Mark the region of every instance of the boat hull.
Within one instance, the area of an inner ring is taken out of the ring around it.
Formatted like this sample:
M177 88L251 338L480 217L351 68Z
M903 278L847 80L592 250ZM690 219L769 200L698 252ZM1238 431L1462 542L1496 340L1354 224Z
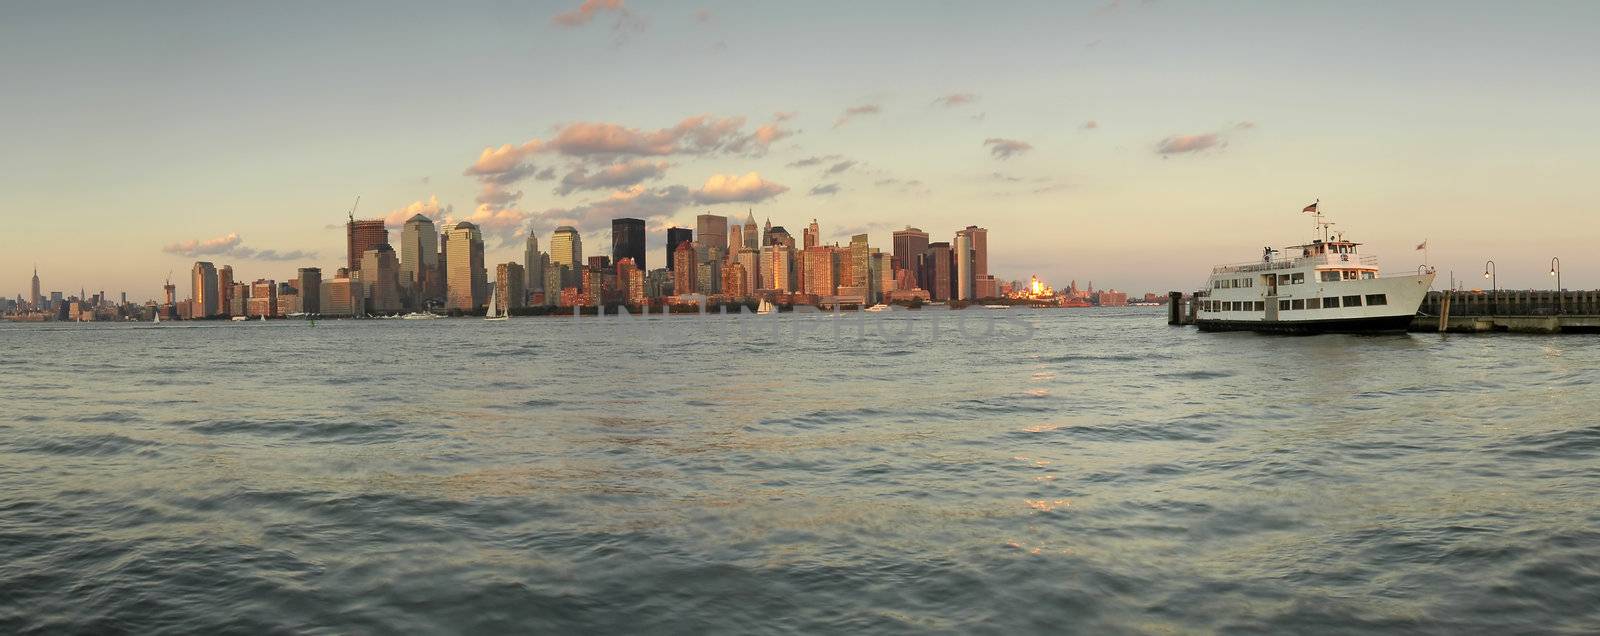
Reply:
M1212 332L1231 331L1247 331L1303 335L1330 333L1401 333L1406 331L1415 315L1402 314L1400 315L1338 319L1286 321L1256 321L1200 319L1195 323L1199 330Z

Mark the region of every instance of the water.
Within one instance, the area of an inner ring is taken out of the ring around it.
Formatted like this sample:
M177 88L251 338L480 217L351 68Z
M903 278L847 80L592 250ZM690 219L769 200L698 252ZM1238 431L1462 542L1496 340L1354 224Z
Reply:
M723 317L598 324L562 319L234 323L139 325L1 325L0 448L0 632L572 632L1354 633L1594 633L1600 626L1600 340L1584 337L1479 336L1287 337L1202 333L1166 326L1158 309L1013 311L1034 336L1006 324L995 337L931 329L932 311L888 317L913 333L908 343L833 338L827 318L782 316L820 327L800 339L738 329Z

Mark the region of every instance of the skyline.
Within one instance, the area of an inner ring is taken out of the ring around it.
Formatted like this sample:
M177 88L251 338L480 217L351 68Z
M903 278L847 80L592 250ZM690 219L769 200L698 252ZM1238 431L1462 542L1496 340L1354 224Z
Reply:
M1600 99L1576 79L1597 74L1600 52L1584 32L1600 9L1586 4L1258 7L1246 17L1158 1L925 8L889 3L840 11L730 4L594 3L560 2L508 9L352 4L273 15L259 7L7 7L0 29L0 76L20 91L0 107L0 119L24 123L0 165L18 238L0 253L6 296L26 291L36 261L49 289L97 288L155 299L168 269L177 280L194 260L227 260L246 281L312 265L330 271L344 259L342 221L357 194L357 217L449 216L485 227L486 262L520 260L520 229L577 225L589 245L609 245L610 217L645 218L648 254L662 254L667 224L688 227L704 212L794 224L816 217L833 243L865 229L882 245L893 229L987 226L999 240L992 270L1004 279L1095 280L1129 291L1196 289L1212 265L1250 260L1261 246L1299 243L1312 229L1298 207L1318 198L1339 226L1395 272L1422 262L1412 246L1426 240L1441 278L1476 279L1486 260L1495 260L1499 287L1549 287L1548 258L1561 257L1566 288L1600 287L1600 261L1582 249L1594 231L1583 215L1584 150L1600 138L1587 121ZM824 35L835 47L804 46ZM876 36L898 26L892 44Z

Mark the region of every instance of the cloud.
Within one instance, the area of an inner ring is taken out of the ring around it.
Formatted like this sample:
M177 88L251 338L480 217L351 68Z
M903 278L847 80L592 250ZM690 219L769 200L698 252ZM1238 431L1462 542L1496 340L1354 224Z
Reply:
M790 189L786 186L763 179L757 172L750 172L742 176L716 174L710 177L701 188L693 193L693 201L697 204L710 204L740 202L757 203L778 195Z
M555 25L566 27L576 27L588 24L600 11L609 11L621 13L628 11L623 5L622 0L584 0L578 7L570 11L555 15L551 20Z
M1031 145L1025 142L1018 140L999 138L989 138L984 141L983 145L989 147L991 153L996 159L1007 160L1014 156L1025 153L1033 149Z
M419 200L391 211L385 217L385 225L389 227L401 227L408 220L417 214L421 214L435 221L445 217L453 212L453 206L441 206L436 194L425 201Z
M555 180L556 176L554 167L546 167L545 169L541 170L533 175L536 180L545 181Z
M785 165L792 168L809 167L819 165L825 162L842 159L842 155L826 155L822 156L813 156L791 162Z
M697 23L705 24L711 22L714 17L712 11L706 8L699 8L694 13L694 18Z
M1098 122L1094 120L1088 120L1079 127L1084 130L1094 130L1099 128Z
M933 100L933 105L944 106L942 107L950 108L970 104L977 101L978 97L975 93L953 93Z
M1023 178L1017 177L999 172L991 172L990 177L995 180L1009 182L1020 182L1025 180Z
M536 138L519 145L506 144L499 147L485 147L477 160L464 171L466 176L492 177L524 169L524 159L539 151L544 144Z
M1255 123L1251 121L1242 121L1234 125L1235 130L1248 130L1252 129L1256 127Z
M634 187L614 192L606 198L569 208L553 208L530 215L533 225L546 228L562 225L572 225L585 233L596 232L608 228L612 219L624 217L645 219L650 225L658 224L691 203L692 194L687 187L680 184L656 188Z
M846 160L835 163L824 171L825 174L839 174L847 171L856 166L858 162L851 160Z
M554 191L563 196L579 190L593 190L621 188L635 185L647 180L662 178L670 164L664 161L656 162L640 159L608 165L592 173L581 165L564 176Z
M810 189L809 196L830 196L836 194L841 191L841 187L836 183L830 183L826 184L820 184Z
M762 154L772 142L794 134L780 126L782 119L777 119L751 133L741 133L746 121L744 117L718 117L710 115L698 115L686 118L673 127L650 131L604 122L580 122L561 127L548 145L550 150L569 157L610 159L625 157L684 155L706 155L720 152L730 154Z
M240 245L242 240L238 233L230 233L223 236L205 240L195 240L183 241L167 245L162 248L162 252L184 256L199 256L228 254Z
M881 112L880 106L875 104L865 104L847 108L834 123L833 127L838 128L858 116L867 115L875 115Z
M211 239L182 241L164 246L161 251L171 254L188 257L211 256L231 256L239 259L273 261L305 260L315 258L316 252L297 250L281 252L273 249L257 250L243 245L241 237L236 233L229 234Z
M1157 143L1156 153L1167 155L1198 152L1225 144L1219 134L1213 133L1205 133L1203 134L1179 135L1170 136Z

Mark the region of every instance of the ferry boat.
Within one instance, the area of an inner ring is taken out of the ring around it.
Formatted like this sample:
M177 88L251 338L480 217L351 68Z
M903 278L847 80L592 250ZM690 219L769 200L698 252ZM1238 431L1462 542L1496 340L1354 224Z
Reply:
M1260 261L1213 267L1205 292L1197 296L1196 326L1203 331L1250 331L1296 333L1355 333L1402 332L1409 326L1435 278L1435 271L1424 265L1414 273L1386 276L1380 273L1376 257L1359 253L1360 243L1346 240L1342 233L1331 233L1315 203L1304 210L1315 214L1319 237L1306 244L1289 246L1281 250L1265 247Z

